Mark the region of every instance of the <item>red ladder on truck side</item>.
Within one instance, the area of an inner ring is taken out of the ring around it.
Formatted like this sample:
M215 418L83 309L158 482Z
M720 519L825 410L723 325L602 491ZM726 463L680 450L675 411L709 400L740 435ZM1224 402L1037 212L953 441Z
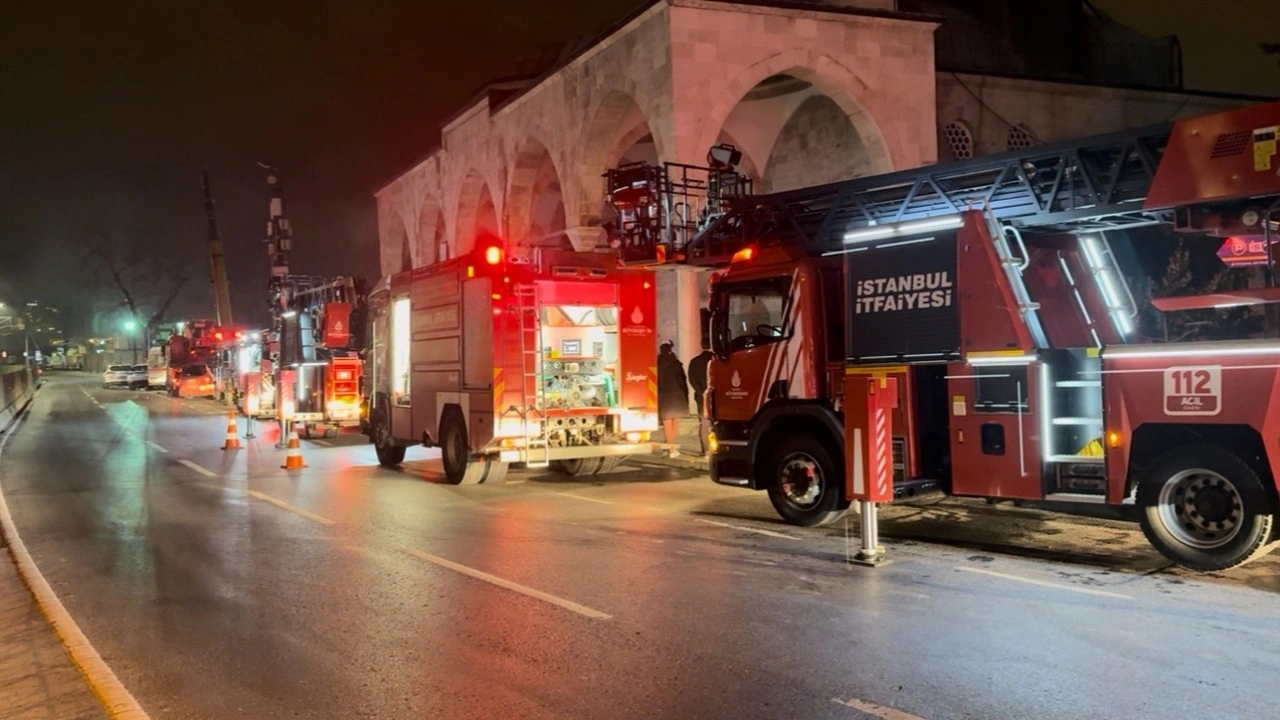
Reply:
M527 466L531 468L544 468L550 465L550 451L545 419L545 389L541 309L537 284L516 286L521 372L521 399L520 414L525 438L525 454ZM541 458L534 460L534 451L537 446L543 450ZM538 428L536 432L529 431L531 426Z

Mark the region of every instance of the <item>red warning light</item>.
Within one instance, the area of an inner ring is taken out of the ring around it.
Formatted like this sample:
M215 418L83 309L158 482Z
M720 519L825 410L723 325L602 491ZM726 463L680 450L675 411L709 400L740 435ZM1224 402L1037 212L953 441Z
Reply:
M215 339L219 341L223 340L225 334L221 331L216 331L214 334Z
M485 249L485 253L484 255L486 263L490 265L497 265L502 262L503 252L501 247L495 245L491 245Z
M337 377L337 380L352 380L352 372L348 370L340 370L336 373Z
M244 333L241 331L237 330L233 336L237 339L241 339L244 337Z

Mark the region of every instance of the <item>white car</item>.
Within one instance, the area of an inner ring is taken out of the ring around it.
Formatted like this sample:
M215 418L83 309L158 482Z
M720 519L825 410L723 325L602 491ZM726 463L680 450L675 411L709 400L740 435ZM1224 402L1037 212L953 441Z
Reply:
M128 373L128 387L131 389L146 389L148 384L148 366L144 364L130 366Z
M103 387L108 388L114 386L127 386L130 380L129 375L130 369L130 365L110 365L103 374Z

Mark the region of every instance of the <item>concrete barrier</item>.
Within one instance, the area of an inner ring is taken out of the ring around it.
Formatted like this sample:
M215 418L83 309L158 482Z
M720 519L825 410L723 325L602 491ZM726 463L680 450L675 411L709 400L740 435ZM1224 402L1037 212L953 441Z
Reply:
M25 365L0 365L0 432L5 432L25 407L33 395L35 386L31 372Z

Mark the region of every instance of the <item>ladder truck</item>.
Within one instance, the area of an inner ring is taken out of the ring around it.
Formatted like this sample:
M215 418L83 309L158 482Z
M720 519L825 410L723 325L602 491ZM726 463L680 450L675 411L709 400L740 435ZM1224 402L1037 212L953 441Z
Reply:
M1280 339L1144 344L1134 335L1137 309L1111 248L1154 232L1206 236L1265 251L1268 275L1274 280L1273 243L1280 229L1279 102L1135 130L771 195L711 198L696 225L663 216L679 196L709 187L673 182L665 168L620 167L607 175L621 220L615 242L631 265L678 263L714 270L709 306L713 357L705 406L713 424L711 478L719 483L766 491L778 514L794 525L830 523L860 501L865 532L877 504L928 492L1035 504L1071 513L1099 512L1099 505L1139 522L1150 543L1173 562L1201 572L1235 567L1271 550L1280 476ZM1280 303L1280 288L1267 287L1153 301L1163 311ZM645 171L659 182L635 182Z
M481 237L473 252L387 277L370 293L370 405L367 431L382 466L400 465L409 446L440 447L445 479L450 484L501 483L512 462L534 467L554 466L571 475L591 475L610 471L627 455L653 453L650 433L657 429L656 306L651 272L621 269L615 252L576 253L541 248L509 252L498 237Z
M266 238L271 273L268 283L268 303L271 325L243 347L244 412L259 415L273 413L280 421L295 425L302 437L313 435L334 436L344 428L361 426L361 380L363 373L362 349L367 287L363 280L351 276L331 277L291 274L288 260L293 242L291 226L283 211L283 193L276 169L263 165L271 191Z

